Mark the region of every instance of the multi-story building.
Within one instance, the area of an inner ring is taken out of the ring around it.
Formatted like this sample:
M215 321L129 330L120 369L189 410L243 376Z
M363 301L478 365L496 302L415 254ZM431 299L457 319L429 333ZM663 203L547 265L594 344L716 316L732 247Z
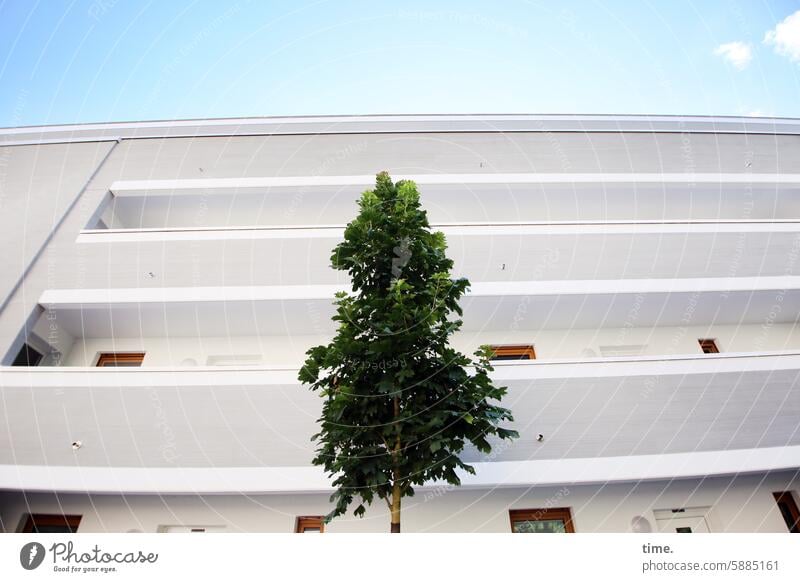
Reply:
M417 181L432 224L446 233L456 273L472 280L456 347L469 354L482 343L497 346L496 383L506 385L519 440L497 444L491 454L466 453L478 471L457 488L431 484L403 503L403 531L504 532L514 530L780 532L797 527L800 447L800 120L690 117L473 115L280 118L102 124L0 129L0 356L0 522L3 530L156 531L314 531L329 507L330 483L320 468L310 465L321 400L296 380L305 350L333 336L331 296L348 285L345 276L329 267L330 252L356 211L355 200L381 170ZM385 504L375 504L364 519L342 517L325 526L327 532L388 531Z

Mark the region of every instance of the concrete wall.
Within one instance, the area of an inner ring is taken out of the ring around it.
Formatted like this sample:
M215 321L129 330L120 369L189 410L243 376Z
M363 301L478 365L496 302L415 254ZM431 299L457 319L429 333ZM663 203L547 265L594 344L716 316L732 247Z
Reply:
M0 255L0 300L5 299L63 215L70 204L78 195L100 162L113 146L109 143L82 143L8 147L0 148L0 246L4 250Z
M658 526L653 511L667 509L709 507L706 519L711 532L787 532L771 492L793 490L797 496L800 483L798 473L779 473L680 481L516 489L471 490L442 487L418 491L414 497L403 500L403 532L506 532L510 530L508 509L535 509L548 507L571 507L576 532L630 532L634 516L644 516L656 531ZM201 526L224 526L228 532L292 532L298 515L323 515L331 509L326 495L219 495L203 496L83 495L25 494L21 492L0 492L0 526L6 531L16 531L27 513L62 513L83 515L79 532L157 532L160 527L174 525ZM325 527L330 533L383 532L388 530L388 512L379 500L362 519L344 515Z
M54 269L59 260L53 257L61 244L55 241L60 231L57 227L63 219L68 224L75 213L68 211L74 201L79 207L86 198L79 195L101 163L114 146L114 142L18 146L0 148L0 247L5 251L0 254L0 302L8 301L0 313L0 354L4 354L13 347L15 352L19 343L15 341L35 306L36 298L44 288L57 284L58 278ZM19 287L15 287L29 267L31 271ZM72 273L78 273L77 265L71 265ZM46 247L43 246L52 233L53 238Z

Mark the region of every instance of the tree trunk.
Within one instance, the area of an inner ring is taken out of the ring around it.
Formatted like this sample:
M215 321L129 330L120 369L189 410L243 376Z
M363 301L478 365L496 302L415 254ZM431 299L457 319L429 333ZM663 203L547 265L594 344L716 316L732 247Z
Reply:
M401 442L400 435L398 432L396 439L394 450L392 451L393 469L393 478L391 512L391 522L390 533L401 533L400 525L401 503L402 492L400 482L399 456L401 451ZM393 401L394 415L395 421L400 417L400 405L398 397L394 397Z
M400 533L401 531L400 519L401 507L401 489L399 484L396 480L393 485L392 492L391 517L391 526L390 533Z

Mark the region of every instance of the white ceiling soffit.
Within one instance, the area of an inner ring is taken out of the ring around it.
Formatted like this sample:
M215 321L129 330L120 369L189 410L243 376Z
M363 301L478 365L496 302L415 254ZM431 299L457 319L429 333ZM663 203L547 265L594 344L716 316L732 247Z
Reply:
M680 279L612 281L517 281L478 283L462 302L465 331L505 330L513 324L521 329L566 329L624 325L632 308L638 309L637 325L683 325L687 319L694 324L742 325L748 323L795 323L796 310L785 308L800 301L800 277L756 277L729 279ZM334 331L332 296L342 285L272 287L55 290L44 292L40 304L58 312L59 327L76 337L198 337L234 334L238 336L330 334ZM785 307L779 313L771 314L778 292ZM41 326L47 321L43 315Z

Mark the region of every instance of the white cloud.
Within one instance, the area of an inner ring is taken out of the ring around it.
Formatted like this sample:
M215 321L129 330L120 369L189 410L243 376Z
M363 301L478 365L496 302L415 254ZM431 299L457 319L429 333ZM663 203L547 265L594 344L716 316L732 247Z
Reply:
M752 48L750 44L737 41L720 45L715 49L714 54L720 56L739 70L743 70L749 65L752 60Z
M798 11L788 16L773 29L767 32L764 39L764 43L773 46L776 53L788 57L791 61L800 63L800 9Z

